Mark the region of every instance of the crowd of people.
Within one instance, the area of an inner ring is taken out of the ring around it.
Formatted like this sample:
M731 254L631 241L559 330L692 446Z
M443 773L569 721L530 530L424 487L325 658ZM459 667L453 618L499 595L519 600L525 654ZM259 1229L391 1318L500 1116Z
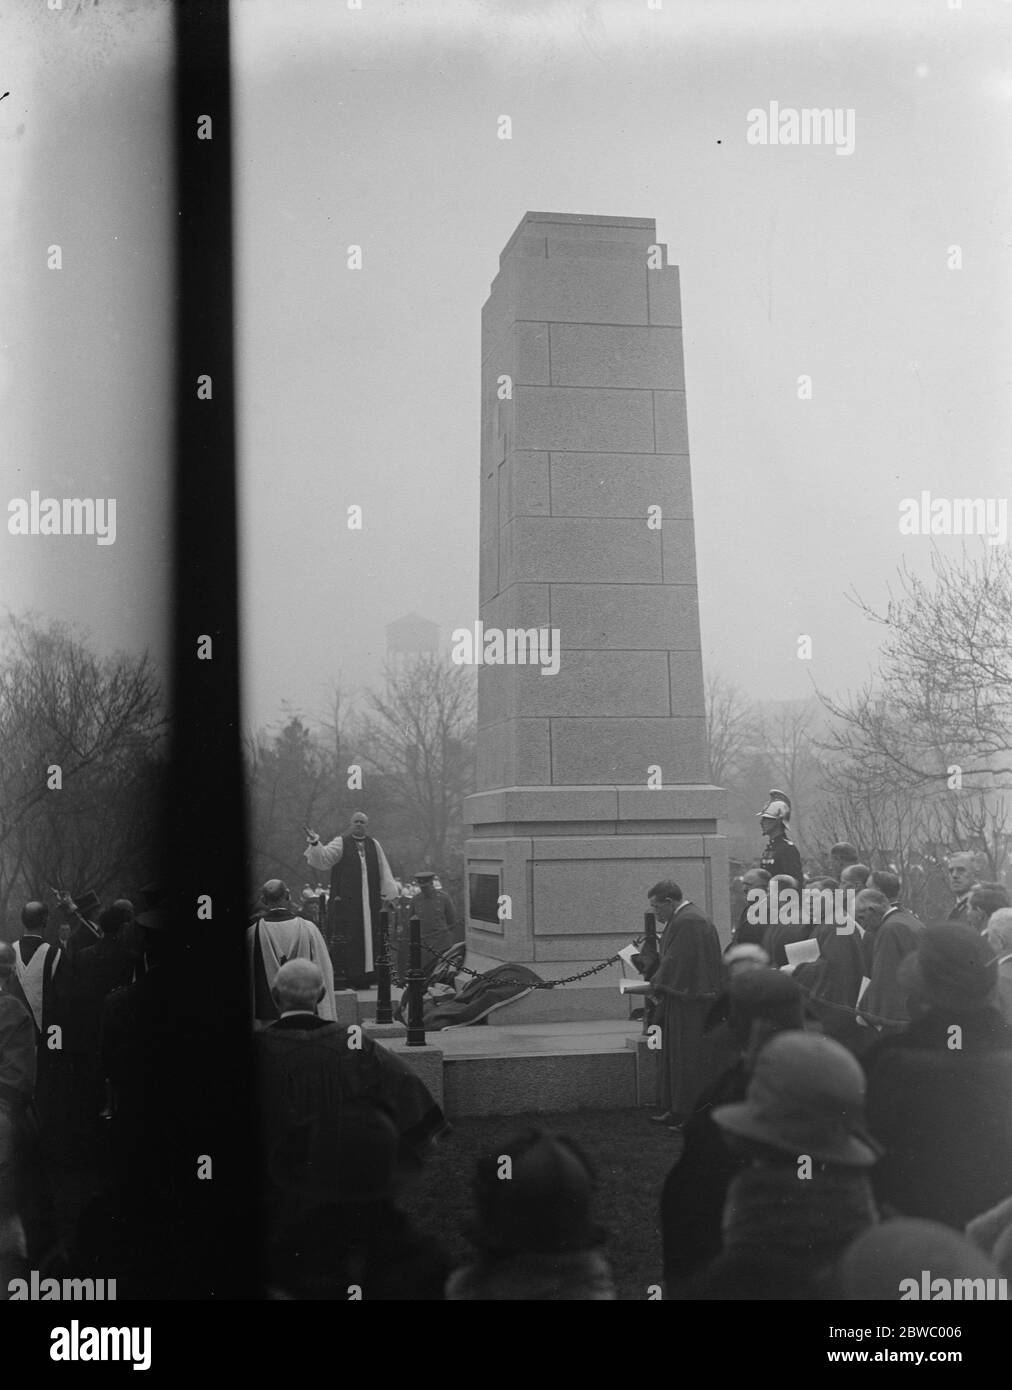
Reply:
M646 986L645 1032L659 1043L662 1111L651 1118L679 1139L657 1200L661 1253L653 1286L647 1250L644 1283L673 1300L900 1299L908 1279L933 1278L993 1289L1012 1274L1012 913L1004 887L978 878L974 856L954 853L948 866L954 902L946 920L924 924L903 904L903 885L893 870L868 868L847 843L831 847L832 874L808 879L789 833L790 799L775 792L760 816L767 849L740 885L747 897L723 951L713 921L668 878L653 885L646 896L658 928L635 957ZM250 1013L260 1130L257 1221L263 1237L262 1296L276 1300L613 1300L617 1294L596 1202L594 1159L566 1135L525 1129L476 1162L471 1184L470 1256L463 1262L406 1214L403 1198L451 1131L441 1108L415 1070L364 1028L340 1019L334 953L335 904L321 927L309 898L294 903L284 881L271 879L247 930ZM152 1087L167 1036L136 1021L174 1019L177 1007L161 965L168 933L165 895L152 884L139 912L123 898L102 909L94 895L25 904L18 941L0 945L0 1292L27 1270L58 1266L89 1246L87 1228L68 1252L51 1183L61 1145L94 1146L116 1187L130 1193L140 1144L165 1123ZM347 834L357 853L309 834L308 858L324 870L352 861L331 888L356 931L350 977L368 977L376 961L371 929L387 871L358 820ZM434 874L425 871L418 886L432 898Z

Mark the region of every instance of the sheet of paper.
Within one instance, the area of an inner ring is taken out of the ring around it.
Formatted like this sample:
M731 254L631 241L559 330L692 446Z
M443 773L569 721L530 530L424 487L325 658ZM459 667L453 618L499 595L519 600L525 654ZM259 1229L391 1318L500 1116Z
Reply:
M818 961L820 955L818 943L816 939L810 938L802 941L785 944L785 951L789 964L795 966L802 963Z

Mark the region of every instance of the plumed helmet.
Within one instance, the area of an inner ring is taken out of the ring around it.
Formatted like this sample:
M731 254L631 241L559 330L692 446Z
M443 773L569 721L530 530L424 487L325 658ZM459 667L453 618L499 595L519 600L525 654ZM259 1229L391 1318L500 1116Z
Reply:
M791 802L787 794L777 789L771 789L769 794L770 800L764 809L757 814L757 818L767 818L779 820L785 822L789 819L791 811Z

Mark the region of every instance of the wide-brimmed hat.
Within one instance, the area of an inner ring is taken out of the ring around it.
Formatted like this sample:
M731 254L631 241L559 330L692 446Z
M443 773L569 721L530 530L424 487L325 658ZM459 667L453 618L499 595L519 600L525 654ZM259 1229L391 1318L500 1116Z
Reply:
M795 1155L846 1166L872 1166L881 1154L881 1148L864 1128L864 1075L856 1059L844 1047L823 1035L789 1030L771 1039L758 1054L744 1103L717 1107L712 1113L713 1121L729 1132Z

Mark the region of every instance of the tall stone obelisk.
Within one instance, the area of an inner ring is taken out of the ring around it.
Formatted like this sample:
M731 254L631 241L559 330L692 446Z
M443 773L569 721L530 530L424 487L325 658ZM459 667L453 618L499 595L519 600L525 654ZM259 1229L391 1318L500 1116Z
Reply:
M678 269L668 265L652 220L528 212L507 243L482 316L482 406L479 618L485 629L557 629L560 669L550 675L538 665L482 665L479 669L477 793L467 799L468 949L487 961L527 962L546 979L566 976L607 957L641 930L648 887L660 878L673 878L728 933L727 848L716 832L725 794L710 784L705 729ZM583 1016L621 1016L616 965L589 980L581 995Z

